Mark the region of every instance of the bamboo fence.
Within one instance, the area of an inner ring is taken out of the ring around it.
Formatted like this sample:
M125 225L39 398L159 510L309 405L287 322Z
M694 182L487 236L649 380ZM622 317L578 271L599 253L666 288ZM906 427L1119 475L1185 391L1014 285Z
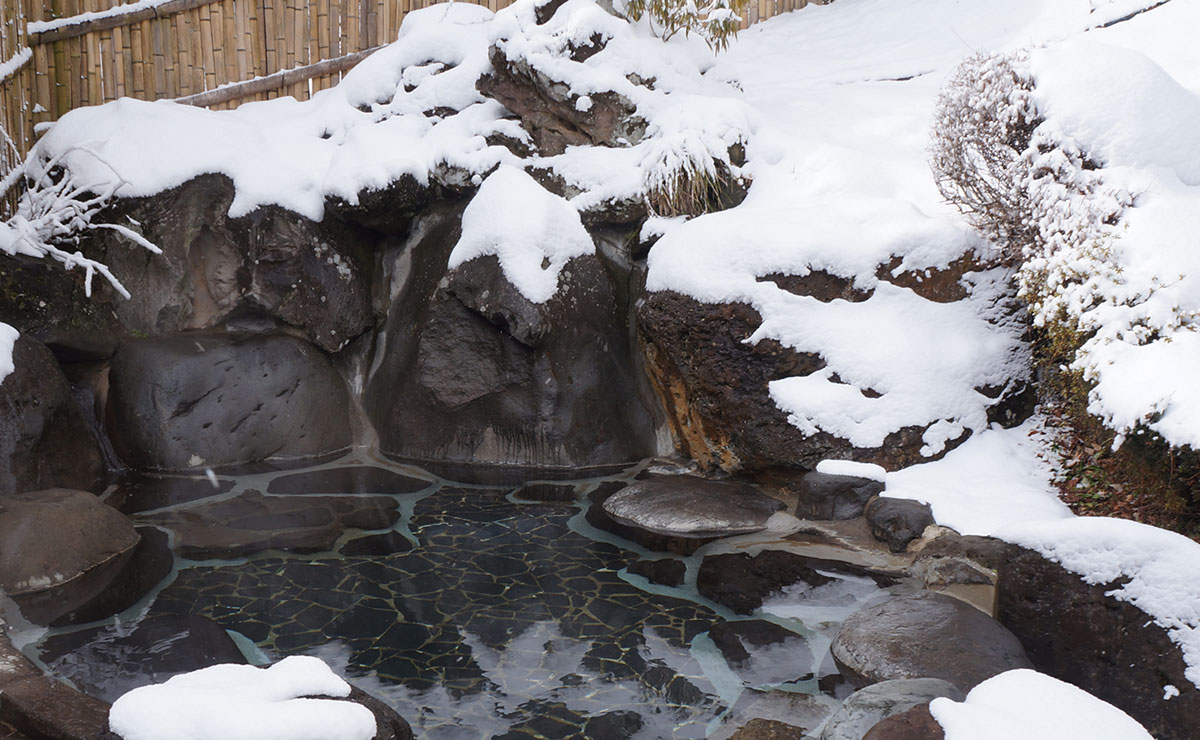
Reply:
M395 39L404 15L440 0L75 0L0 0L0 137L12 140L0 142L0 179L10 172L32 145L39 125L52 121L73 108L102 103L126 96L149 100L169 98L217 109L233 107L245 102L290 95L302 100L337 83L345 72L370 51ZM822 0L751 0L744 22L751 23ZM498 11L512 0L470 0Z

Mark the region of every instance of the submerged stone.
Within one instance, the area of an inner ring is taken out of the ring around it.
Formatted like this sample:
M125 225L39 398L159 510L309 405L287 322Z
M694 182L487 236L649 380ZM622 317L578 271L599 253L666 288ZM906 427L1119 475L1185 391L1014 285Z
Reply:
M817 586L832 582L834 578L818 572L809 559L782 550L765 550L755 556L744 553L731 553L706 556L700 566L697 578L697 588L702 595L741 614L747 614L760 607L768 597L780 593L787 587L802 583Z
M181 556L196 559L239 557L271 549L301 552L330 550L347 527L368 530L389 528L399 520L396 500L386 496L315 496L293 497L268 496L251 489L232 499L200 504L144 516L140 520L171 530L175 535L175 549Z
M382 468L370 466L355 466L323 469L286 475L272 479L267 488L267 493L300 495L313 494L360 494L364 493L393 495L417 492L432 486L430 481L415 478Z

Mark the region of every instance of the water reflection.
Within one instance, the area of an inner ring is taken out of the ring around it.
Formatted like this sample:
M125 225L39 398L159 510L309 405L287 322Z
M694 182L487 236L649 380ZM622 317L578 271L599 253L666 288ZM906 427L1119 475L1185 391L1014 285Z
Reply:
M651 585L626 570L641 557L663 558L588 527L581 513L587 493L597 482L581 482L574 501L516 500L507 489L460 485L434 479L387 488L390 473L360 470L351 473L258 474L218 492L225 499L251 487L285 496L304 495L307 483L320 482L321 494L356 495L362 490L331 490L331 481L369 481L370 493L393 495L403 516L395 528L413 548L365 558L329 552L300 556L269 552L232 562L180 562L175 579L147 606L122 618L156 624L190 615L206 617L244 637L271 658L300 653L318 655L358 685L390 702L429 740L667 738L707 738L748 687L819 693L833 673L824 623L834 624L878 590L868 579L843 578L812 590L797 589L770 602L753 624L703 600L693 587L697 556L685 560L690 578L678 589ZM86 676L94 656L110 656L125 649L104 637L63 641L52 633L44 657L63 675ZM339 548L350 553L355 539L384 533L349 531L339 539ZM150 680L148 675L122 678L122 685Z

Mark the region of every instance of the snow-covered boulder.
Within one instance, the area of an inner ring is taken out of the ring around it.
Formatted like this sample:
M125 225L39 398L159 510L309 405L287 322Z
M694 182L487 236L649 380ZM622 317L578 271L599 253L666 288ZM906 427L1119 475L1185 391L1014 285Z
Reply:
M0 591L15 600L26 618L36 623L47 624L96 597L111 581L140 539L129 519L87 492L67 489L50 489L12 494L0 499Z
M125 342L114 356L110 373L111 389L107 409L107 428L115 449L123 461L137 469L175 471L213 468L265 461L291 462L317 458L344 450L351 444L348 389L324 351L291 336L215 332L186 334Z
M0 498L8 494L51 487L89 489L97 485L105 475L103 456L98 442L82 413L77 409L67 379L51 352L37 340L22 335L13 343L12 356L14 369L0 382Z

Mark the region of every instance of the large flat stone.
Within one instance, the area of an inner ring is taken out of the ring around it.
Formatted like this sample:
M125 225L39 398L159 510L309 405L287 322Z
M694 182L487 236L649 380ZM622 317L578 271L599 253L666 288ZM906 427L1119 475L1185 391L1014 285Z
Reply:
M1012 669L1032 667L1019 640L1003 626L982 612L952 597L927 591L894 597L854 613L843 623L830 649L840 670L851 682L860 687L890 679L931 677L943 679L966 691L992 676Z
M724 481L712 481L690 476L670 476L641 481L620 490L604 501L604 510L613 520L626 526L640 528L659 535L690 538L710 538L757 532L766 528L769 517L784 508L784 503L766 495L751 485Z

